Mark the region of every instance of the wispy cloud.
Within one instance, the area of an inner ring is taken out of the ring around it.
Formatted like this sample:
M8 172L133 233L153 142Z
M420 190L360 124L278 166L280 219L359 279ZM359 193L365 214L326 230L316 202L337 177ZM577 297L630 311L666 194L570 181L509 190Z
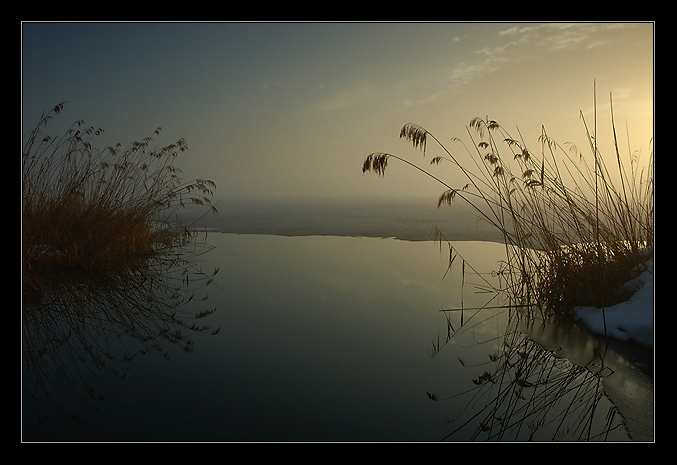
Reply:
M340 87L335 87L323 84L319 85L318 89L320 90L321 94L317 99L305 108L305 112L314 113L328 113L342 110L362 105L378 97L381 91L380 87L366 81L364 82L357 82Z
M262 85L262 86L265 90L269 91L275 88L281 88L283 87L281 83L277 82L267 82Z
M510 39L506 44L492 49L483 50L493 56L518 56L536 50L550 52L580 48L592 48L607 43L612 43L616 34L637 27L635 23L545 23L522 26L515 26L499 32L498 36Z
M314 114L326 114L351 109L367 109L371 106L390 107L390 111L395 113L416 106L451 96L462 90L463 86L481 77L499 72L507 66L538 60L566 50L585 50L613 42L632 24L592 23L535 23L531 24L509 25L500 30L494 29L493 36L484 38L471 35L457 35L446 41L454 50L445 50L445 56L435 55L433 66L416 70L421 72L391 73L392 79L376 81L369 78L331 84L322 84L317 87L317 93L312 93L312 99L297 113Z
M499 64L502 60L491 57L477 63L470 63L462 62L454 65L450 73L449 78L453 84L463 84L469 82L474 78L494 71L499 67Z
M545 54L568 50L583 49L588 49L612 43L617 34L623 29L634 28L635 24L603 23L545 23L541 24L516 25L498 32L496 36L504 42L495 46L479 48L475 51L478 61L457 63L450 69L449 78L453 86L466 83L477 77L500 70L507 63L513 64L539 58Z

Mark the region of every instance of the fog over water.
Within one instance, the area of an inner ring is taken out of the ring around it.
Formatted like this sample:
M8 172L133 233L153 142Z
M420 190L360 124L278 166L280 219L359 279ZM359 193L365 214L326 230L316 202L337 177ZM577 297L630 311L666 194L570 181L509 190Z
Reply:
M217 205L218 215L208 214L196 222L195 226L204 227L223 232L245 234L271 234L293 236L322 235L375 237L392 237L405 240L435 240L435 227L449 240L476 240L502 242L502 235L478 213L467 206L457 205L436 207L436 199L403 201L398 203L372 200L358 201L278 201L222 202Z

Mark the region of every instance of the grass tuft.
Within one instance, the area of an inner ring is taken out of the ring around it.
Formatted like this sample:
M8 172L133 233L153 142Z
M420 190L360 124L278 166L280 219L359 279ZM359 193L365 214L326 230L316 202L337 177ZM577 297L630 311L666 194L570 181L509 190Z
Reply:
M160 127L149 137L124 147L120 144L97 149L96 142L104 130L85 126L84 121L77 121L60 137L55 138L44 133L48 121L63 110L64 104L59 104L41 118L37 126L25 136L22 155L22 254L24 298L29 299L40 294L41 280L45 275L71 270L97 272L122 268L159 254L168 253L190 241L195 234L180 219L179 210L187 205L204 205L215 211L210 200L215 184L208 180L184 181L173 163L178 155L188 149L184 138L164 147L153 147L154 138L162 132Z

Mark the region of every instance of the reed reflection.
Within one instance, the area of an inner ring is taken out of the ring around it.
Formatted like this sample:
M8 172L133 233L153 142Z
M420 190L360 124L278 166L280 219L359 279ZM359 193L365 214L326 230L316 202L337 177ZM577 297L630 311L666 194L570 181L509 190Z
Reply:
M582 364L579 359L575 364L532 339L529 334L536 324L557 324L541 318L542 312L519 292L519 279L503 262L496 272L486 273L476 271L450 246L449 274L454 266L463 293L472 294L473 307L464 307L464 297L459 308L441 310L446 318L446 339L432 342L431 357L452 357L451 363L461 365L453 368L472 372L467 389L445 393L436 390L427 392L428 397L435 402L449 402L451 408L450 431L442 440L465 441L617 441L630 440L622 414L604 392L604 379L615 372L605 363L606 350L603 345L598 346Z
M220 330L203 323L204 319L216 311L216 307L208 308L206 290L212 283L218 268L208 273L200 268L196 258L210 247L203 241L195 241L171 255L154 255L103 273L64 272L42 277L41 295L24 300L22 311L23 398L24 424L44 421L51 410L76 420L80 419L81 409L96 409L98 403L104 400L105 394L97 389L97 379L104 374L124 380L130 362L140 355L155 351L169 358L168 346L179 347L190 354L195 343L190 336L196 332L214 334Z

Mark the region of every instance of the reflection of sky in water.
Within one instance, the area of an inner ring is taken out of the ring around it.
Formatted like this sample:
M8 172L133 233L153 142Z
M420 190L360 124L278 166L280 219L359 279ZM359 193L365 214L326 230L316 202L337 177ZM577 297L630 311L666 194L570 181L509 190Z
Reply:
M189 355L175 348L168 362L155 352L135 359L124 381L102 377L98 388L107 398L98 404L99 412L84 412L82 424L66 420L53 435L42 439L170 441L315 441L436 441L450 433L448 420L464 405L432 402L426 391L460 392L469 389L481 370L463 368L457 359L462 355L467 363L486 362L497 347L496 342L479 346L480 351L473 351L474 342L500 335L505 323L493 318L477 326L436 357L430 358L431 342L447 335L446 319L439 309L460 306L460 266L443 280L449 249L429 242L411 242L388 239L336 237L296 237L214 234L207 238L216 248L200 258L204 267L220 266L214 284L203 291L209 294L208 305L219 307L207 323L222 328L216 336L196 334L194 351ZM458 250L479 271L491 271L503 249L500 244L458 243ZM474 293L468 275L463 298L464 308L483 305L488 296ZM52 416L42 430L52 428L60 422ZM198 297L190 305L205 305Z

